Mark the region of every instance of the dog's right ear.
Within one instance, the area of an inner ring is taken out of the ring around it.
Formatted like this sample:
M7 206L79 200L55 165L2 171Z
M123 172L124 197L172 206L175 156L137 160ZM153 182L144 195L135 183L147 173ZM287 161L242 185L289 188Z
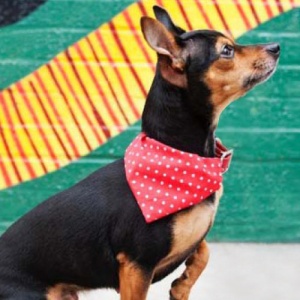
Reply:
M186 88L187 84L187 80L185 72L185 67L186 65L185 60L182 55L183 53L183 48L177 43L176 38L177 36L171 32L160 22L154 19L147 17L142 17L141 22L141 26L144 37L150 47L154 49L157 53L160 58L159 60L161 73L164 78L171 83L179 87Z
M179 27L174 24L170 16L166 10L159 6L155 5L153 8L154 13L157 20L164 24L167 29L171 32L176 35L180 35L186 32L186 31Z
M171 60L171 67L179 71L183 71L185 63L184 62L180 55L181 50L180 46L176 43L176 38L163 24L156 20L148 17L141 17L141 26L143 34L145 39L148 43L150 47L154 49L159 55L168 56Z

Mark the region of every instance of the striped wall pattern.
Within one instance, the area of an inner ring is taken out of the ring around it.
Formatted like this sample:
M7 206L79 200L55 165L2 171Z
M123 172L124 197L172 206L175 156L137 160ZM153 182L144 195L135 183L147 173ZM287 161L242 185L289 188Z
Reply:
M210 0L206 1L196 0L143 0L132 5L107 23L58 55L51 61L33 73L4 90L0 94L0 189L8 187L40 176L55 170L88 153L125 129L140 118L147 91L153 78L156 55L144 42L139 27L139 20L142 15L153 15L151 7L155 4L165 7L180 26L190 30L194 28L207 28L219 30L235 38L264 22L299 5L300 0L228 0L220 1Z

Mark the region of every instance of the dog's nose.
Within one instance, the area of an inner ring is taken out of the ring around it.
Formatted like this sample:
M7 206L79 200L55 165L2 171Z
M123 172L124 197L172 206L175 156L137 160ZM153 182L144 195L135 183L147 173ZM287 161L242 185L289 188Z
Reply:
M280 52L280 45L277 43L270 43L272 44L268 44L264 47L266 51L274 56L277 56L275 57L279 56Z

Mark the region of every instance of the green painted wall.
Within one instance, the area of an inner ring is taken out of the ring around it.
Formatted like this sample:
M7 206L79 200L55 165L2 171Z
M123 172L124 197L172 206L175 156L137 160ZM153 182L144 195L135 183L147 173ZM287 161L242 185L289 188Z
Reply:
M108 0L48 0L45 4L39 7L37 11L17 23L1 29L0 34L1 45L0 50L0 89L6 87L30 73L53 58L57 54L89 33L99 27L99 25L110 20L115 15L136 0L120 0L122 1Z
M258 87L242 99L231 105L222 116L219 128L217 133L226 145L235 149L232 166L225 179L225 193L222 199L215 225L209 236L209 240L220 241L292 242L300 242L300 206L299 202L300 192L300 101L299 97L300 87L300 42L300 9L297 9L276 18L241 37L237 42L244 43L261 43L273 41L281 42L282 54L277 72L267 83ZM131 140L141 128L139 123L112 140L89 155L58 171L38 179L0 192L0 233L15 220L31 208L51 195L70 186L96 169L123 155L124 150ZM50 52L42 59L50 59L60 47Z

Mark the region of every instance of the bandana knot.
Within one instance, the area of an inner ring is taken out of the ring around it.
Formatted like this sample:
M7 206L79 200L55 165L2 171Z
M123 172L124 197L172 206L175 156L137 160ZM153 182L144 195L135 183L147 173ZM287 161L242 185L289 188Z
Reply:
M126 150L125 157L125 171L127 180L146 221L149 223L181 210L199 203L215 192L220 189L223 178L223 173L227 171L229 167L232 155L232 150L228 150L223 146L219 140L216 140L216 157L212 158L202 157L196 154L184 152L173 148L148 137L144 133L140 133L133 141Z

